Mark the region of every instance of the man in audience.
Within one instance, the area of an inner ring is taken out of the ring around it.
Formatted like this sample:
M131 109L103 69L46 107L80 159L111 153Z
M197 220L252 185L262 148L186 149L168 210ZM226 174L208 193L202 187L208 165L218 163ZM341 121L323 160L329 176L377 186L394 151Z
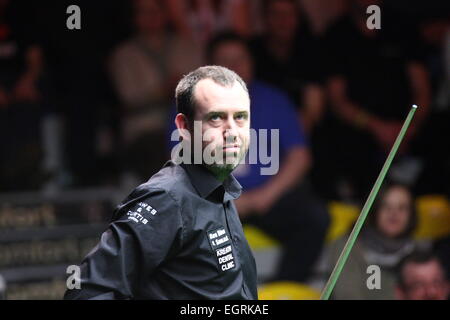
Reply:
M450 288L449 284L445 276L444 270L440 262L436 256L428 253L414 253L404 259L399 268L398 279L398 285L396 291L397 298L401 300L445 300L449 298Z
M320 160L323 185L336 185L336 189L345 186L353 200L363 199L367 196L382 165L399 132L405 118L413 103L420 106L398 153L398 160L409 152L412 139L416 136L427 116L430 99L429 83L427 73L422 61L420 46L414 26L398 19L382 6L383 0L353 0L350 12L329 29L329 62L328 67L329 79L327 87L329 93L331 109L337 119L329 129L327 143ZM380 5L383 13L381 29L372 29L367 27L367 15L366 10L369 5Z
M257 78L285 91L293 101L298 111L298 119L308 135L318 123L323 115L325 99L321 84L324 73L324 53L323 42L320 35L314 33L301 13L297 0L270 0L264 2L263 10L264 33L252 38L249 46L251 50L255 66L254 71Z
M164 162L165 154L156 154L147 146L152 145L154 149L164 149L165 143L164 135L174 88L179 78L190 70L200 66L200 53L198 48L192 43L169 31L169 23L167 9L165 3L153 0L135 0L133 4L133 20L135 32L132 37L117 47L111 56L110 67L112 79L122 104L121 115L122 143L127 159L122 159L127 165L124 176L136 179L142 179L156 172Z
M279 169L274 175L263 175L261 169L265 166L259 161L255 164L249 164L249 158L235 170L236 177L243 187L244 192L236 202L241 219L245 222L256 225L280 241L284 250L276 280L306 281L315 262L320 253L329 223L329 217L324 205L319 201L310 188L306 178L312 161L308 145L300 123L296 120L295 106L283 92L253 78L253 62L245 41L233 34L222 34L213 39L209 46L207 54L210 63L225 66L237 72L248 84L252 107L251 128L256 130L267 129L269 135L271 130L275 129L279 130ZM258 153L262 147L260 142L253 140L251 146L257 145ZM277 154L272 146L271 155ZM269 149L273 142L268 139Z

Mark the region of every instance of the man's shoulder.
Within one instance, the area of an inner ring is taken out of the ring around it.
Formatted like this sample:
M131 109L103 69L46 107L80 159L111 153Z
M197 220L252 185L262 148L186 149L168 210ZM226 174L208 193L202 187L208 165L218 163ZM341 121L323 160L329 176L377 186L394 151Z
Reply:
M258 109L260 114L267 114L271 116L266 119L271 119L270 123L276 128L281 128L280 120L285 123L286 119L293 120L296 118L296 108L294 104L286 94L279 89L261 81L255 81L252 85L252 103L254 103L255 109ZM266 120L264 121L266 126L267 126Z
M175 212L180 210L185 194L189 193L191 189L189 180L184 170L181 166L171 163L166 165L149 179L148 181L137 186L118 206L116 212L122 212L136 206L146 206L150 205L156 209L161 206L167 210L164 211L171 211Z
M138 188L151 190L156 189L163 190L172 195L177 196L191 188L191 184L188 176L185 170L181 166L176 164L172 161L168 161L164 166L145 183L139 186Z
M287 94L280 89L266 82L259 80L255 80L251 86L251 90L254 95L258 98L262 98L262 101L268 101L272 102L274 101L283 103L283 105L289 104L290 106L291 102ZM277 108L275 105L267 104L272 107Z
M166 197L171 198L176 202L181 201L182 197L187 193L190 193L193 189L192 185L186 172L181 166L169 161L156 173L146 182L138 186L133 192L138 196L143 194L150 196L156 193L164 193Z

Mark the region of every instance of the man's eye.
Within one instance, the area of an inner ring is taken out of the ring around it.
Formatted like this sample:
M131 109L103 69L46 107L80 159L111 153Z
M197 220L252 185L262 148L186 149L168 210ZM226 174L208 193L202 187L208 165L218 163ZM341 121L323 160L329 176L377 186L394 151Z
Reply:
M220 120L221 116L220 118L220 115L212 115L210 118L210 120L215 121Z
M247 118L247 116L243 114L240 114L235 117L237 121L238 120L246 120Z

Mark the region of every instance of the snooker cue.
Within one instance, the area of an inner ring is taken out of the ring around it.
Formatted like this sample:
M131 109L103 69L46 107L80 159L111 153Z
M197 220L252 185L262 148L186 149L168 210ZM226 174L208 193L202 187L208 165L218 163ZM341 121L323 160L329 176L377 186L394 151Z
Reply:
M417 108L417 104L412 106L402 127L387 158L375 183L366 201L349 237L326 285L322 292L320 299L323 300L328 300L340 275L359 233L377 194L383 182L387 172L403 139L406 132Z

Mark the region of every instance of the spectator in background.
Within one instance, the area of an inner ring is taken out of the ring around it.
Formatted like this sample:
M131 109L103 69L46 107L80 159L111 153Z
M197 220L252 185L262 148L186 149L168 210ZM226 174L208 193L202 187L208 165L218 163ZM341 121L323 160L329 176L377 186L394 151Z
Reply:
M263 2L263 21L264 33L253 38L250 45L255 64L255 77L287 92L298 108L298 118L307 133L310 133L322 116L325 101L321 84L324 72L323 67L324 51L322 39L322 30L311 28L305 15L300 15L298 0L268 0Z
M301 11L305 15L304 20L307 20L308 24L308 29L310 29L313 34L318 35L323 35L327 30L329 26L333 21L344 13L348 4L348 0L299 0Z
M167 0L169 16L179 34L193 40L203 48L213 35L224 30L232 30L242 36L246 37L252 34L255 21L252 16L252 8L256 5L256 1L252 0L189 0L185 1L173 0Z
M173 91L177 81L186 72L200 66L200 53L195 44L179 37L170 32L167 11L164 2L153 0L135 0L133 17L135 32L132 38L123 43L113 52L110 62L110 71L122 105L122 137L125 150L122 154L127 154L127 166L132 159L131 168L124 169L138 179L142 179L156 172L164 162L166 154L153 150L164 150L165 143L164 134Z
M446 64L450 63L448 55L448 48L445 48L450 45L450 19L447 11L442 11L433 13L431 12L426 14L420 19L419 30L421 41L424 45L424 62L429 71L429 75L432 94L434 98L432 102L436 108L443 108L447 106L449 102L450 89L448 81L450 71L446 68ZM450 9L450 5L446 6Z
M280 241L283 246L283 253L278 272L273 280L307 281L313 266L321 251L325 236L329 223L329 217L325 207L317 198L309 187L306 179L311 163L310 152L301 125L296 121L295 106L284 93L254 78L253 69L253 62L246 43L242 38L233 34L221 34L209 43L207 56L210 63L224 66L238 73L248 85L251 102L251 128L256 130L265 129L279 129L279 162L279 171L274 175L261 175L261 168L265 167L260 163L250 165L248 155L245 164L241 164L235 171L235 176L243 187L244 191L236 203L242 222L254 224Z
M24 11L30 11L37 20L39 39L43 49L46 75L49 81L44 98L48 99L47 115L51 118L46 124L45 134L48 138L49 149L53 149L54 158L59 158L58 154L62 155L61 161L54 159L46 167L52 170L49 186L49 190L60 190L66 188L93 186L102 183L101 175L110 176L110 161L101 162L99 148L100 128L114 128L116 115L114 93L106 71L105 61L112 47L127 34L124 19L127 5L124 0L108 1L103 2L99 1L81 0L75 1L81 11L81 29L70 30L65 24L69 16L66 12L69 6L75 4L69 0L42 0L37 3L25 1ZM114 143L117 139L111 137L110 150L116 150Z
M412 195L406 187L396 184L392 184L387 186L381 191L368 220L368 225L363 228L351 252L333 292L333 298L337 300L346 299L360 299L364 300L375 299L394 299L395 277L395 269L403 258L411 253L418 246L411 236L416 224L416 217ZM381 289L369 290L366 285L368 276L367 269L369 265L378 265L381 270ZM344 246L348 236L333 243L329 255L329 272L334 267Z
M429 69L432 94L432 99L430 109L430 113L425 122L420 134L414 142L414 154L420 158L423 166L416 184L415 191L418 194L435 193L445 193L450 194L450 148L446 147L439 143L430 143L430 141L435 140L437 136L450 136L450 130L450 21L448 13L450 9L450 4L447 3L448 10L444 10L434 13L427 13L421 20L420 26L422 42L425 44L425 60L428 71Z
M1 156L0 161L0 191L11 191L35 189L39 187L43 180L42 172L40 167L42 151L40 137L40 121L42 116L41 101L41 91L39 85L43 65L41 49L34 37L32 20L25 24L26 19L18 7L8 0L0 0L0 133Z
M450 286L447 279L446 279L444 270L438 258L430 253L415 252L404 259L399 267L398 276L398 284L396 288L396 297L400 300L449 300Z
M330 185L330 181L348 185L352 199L363 198L367 195L378 172L400 129L406 115L413 103L420 106L404 140L399 155L406 154L409 150L411 139L416 136L427 115L430 102L430 91L427 73L423 65L419 51L420 43L417 39L414 26L407 26L396 16L392 17L388 11L382 8L382 29L369 29L366 24L367 20L366 8L371 4L382 6L382 0L352 0L350 13L332 26L328 35L330 46L329 54L330 60L329 69L330 75L328 86L331 106L338 120L334 126L329 128L328 142L330 146L321 156L319 162L323 170L322 185Z

